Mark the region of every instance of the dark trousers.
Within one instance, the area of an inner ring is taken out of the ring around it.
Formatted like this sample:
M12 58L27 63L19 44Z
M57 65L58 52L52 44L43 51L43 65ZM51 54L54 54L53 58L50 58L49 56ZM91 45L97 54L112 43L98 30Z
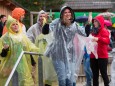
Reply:
M90 59L91 65L91 67L93 75L93 86L99 86L99 80L98 82L99 78L99 70L101 74L104 82L104 86L109 86L109 79L107 73L107 69L108 59L99 58L99 59L92 58Z

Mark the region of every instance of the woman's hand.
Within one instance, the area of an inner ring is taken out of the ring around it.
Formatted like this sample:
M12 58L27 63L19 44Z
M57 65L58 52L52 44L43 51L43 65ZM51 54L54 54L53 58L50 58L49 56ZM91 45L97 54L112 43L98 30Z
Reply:
M97 42L98 40L98 38L97 37L93 37L92 40L93 42Z
M88 24L92 23L92 12L89 12L88 23Z
M9 47L9 45L8 44L4 44L4 48L2 49L8 49Z

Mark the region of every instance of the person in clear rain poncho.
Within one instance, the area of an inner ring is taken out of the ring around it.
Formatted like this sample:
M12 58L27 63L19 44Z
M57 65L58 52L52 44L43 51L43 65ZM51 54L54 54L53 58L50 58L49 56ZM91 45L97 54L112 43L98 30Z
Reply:
M44 18L47 18L47 13L45 11L41 10L38 14L37 21L37 23L36 23L30 27L27 31L27 35L30 40L34 43L35 43L36 37L40 35L42 33L43 19ZM46 19L46 20L47 20L48 19Z
M38 52L39 50L27 37L26 35L21 32L20 31L20 26L19 22L10 16L8 16L8 19L6 23L6 26L8 30L8 32L1 37L0 42L1 47L0 48L0 54L1 52L0 57L0 86L4 86L5 83L8 78L9 75L13 67L19 56L22 51L34 51ZM18 80L19 86L34 86L35 84L31 74L32 69L31 66L31 62L30 55L26 55L24 54L18 66L17 67L16 71L18 74Z
M70 7L66 6L65 6L61 8L60 14L60 18L54 20L49 24L45 24L42 30L42 31L44 34L50 32L48 33L52 32L53 33L52 40L47 47L47 48L44 54L48 57L52 58L52 61L57 74L59 86L76 86L76 83L79 72L80 65L82 61L84 53L84 45L85 47L85 44L88 51L88 53L91 49L95 49L92 47L92 48L87 46L89 42L90 41L91 43L90 39L86 37L83 36L85 36L85 32L84 28L79 27L75 21L74 23L75 16L73 11Z
M47 41L45 40L47 36L47 33L46 35L42 34L42 29L44 22L43 23L44 18L45 18L47 22L47 17L48 15L45 11L41 10L38 14L37 18L37 22L28 29L27 34L28 38L32 41L31 42L35 43L36 46L40 48L40 52L39 53L43 54L43 53L45 50L47 43ZM50 76L50 74L48 73L50 70L50 73L53 68L52 64L50 60L51 59L45 58L47 57L42 56L43 66L43 73L45 86L47 86L48 84L48 86L52 84L48 82L51 81L53 80L54 81L53 79L51 80L51 76L48 81L48 76ZM36 67L37 64L38 66L38 59L34 59L36 63L36 64L34 68L36 69L35 71L39 70L38 69L38 67ZM34 72L34 76L38 75L39 74L35 74Z

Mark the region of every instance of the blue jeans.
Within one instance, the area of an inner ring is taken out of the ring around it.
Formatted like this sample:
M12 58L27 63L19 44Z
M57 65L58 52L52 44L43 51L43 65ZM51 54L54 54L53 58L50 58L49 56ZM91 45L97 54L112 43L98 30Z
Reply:
M53 61L53 64L57 74L59 86L76 86L76 82L74 82L70 79L72 78L67 78L67 67L66 69L67 64L62 61L58 60L59 61Z
M90 65L90 56L85 49L85 52L83 60L84 70L86 77L86 86L91 86L93 74L92 73Z
M113 43L111 38L110 40L110 44L109 45L112 49L113 47Z

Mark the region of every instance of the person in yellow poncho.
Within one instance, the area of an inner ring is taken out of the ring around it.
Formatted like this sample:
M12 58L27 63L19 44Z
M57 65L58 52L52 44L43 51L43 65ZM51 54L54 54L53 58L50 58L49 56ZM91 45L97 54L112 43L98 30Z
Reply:
M57 83L58 79L57 81L57 75L55 71L54 67L52 63L52 59L45 56L42 56L43 66L43 78L45 85L46 86L58 86L56 84L59 84ZM52 41L53 39L52 35L54 34L50 33L51 34L46 33L44 34L42 33L40 34L36 37L35 44L38 48L39 47L40 50L39 53L44 54L45 50L46 50L48 44L49 45ZM55 85L53 84L54 82L55 84Z
M19 23L21 27L21 28L20 32L24 32L22 33L26 34L26 28L24 24L22 22L25 16L25 10L23 8L17 7L13 10L12 9L12 14L11 14L13 18L17 20L18 22L19 20ZM6 33L7 31L7 27L5 25L3 29L2 35Z
M8 30L8 32L1 37L0 42L1 47L0 48L0 86L4 86L4 84L5 84L8 77L13 67L19 56L22 51L34 51L38 52L39 50L27 37L26 35L20 32L20 27L19 22L15 20L15 19L10 16L8 16L8 19L6 23L6 26ZM18 74L18 81L19 85L17 86L35 86L35 84L31 74L31 60L29 56L31 55L26 55L24 54L16 70Z

